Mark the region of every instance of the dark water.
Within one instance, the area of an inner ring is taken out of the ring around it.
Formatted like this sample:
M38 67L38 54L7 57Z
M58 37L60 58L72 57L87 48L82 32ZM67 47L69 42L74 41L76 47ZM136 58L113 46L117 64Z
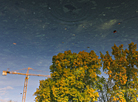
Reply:
M52 57L60 52L63 52L67 50L78 53L80 51L84 50L88 52L94 50L98 56L100 51L104 52L107 51L111 52L111 48L114 44L118 45L123 44L124 48L128 48L128 44L132 42L136 44L138 43L138 6L137 8L138 0L111 0L97 0L93 1L89 0L19 0L1 0L0 3L0 54L1 61L0 62L1 67L0 71L7 70L8 67L11 71L15 70L19 70L24 68L31 67L35 69L40 70L47 71L41 74L50 75L49 68L52 62ZM34 83L38 82L33 86L29 83L31 87L34 87L34 89L30 89L27 94L32 98L27 98L26 102L31 102L35 99L32 96L34 90L39 84L37 79ZM13 83L12 85L9 78L5 79L1 77L2 83L6 80L10 84L0 84L0 89L11 85L14 89L15 87ZM13 90L6 91L8 96L0 94L0 99L6 100L9 97L13 97L11 94ZM20 99L13 98L14 101L20 101L21 95L19 95ZM20 85L21 93L24 79ZM18 80L12 75L14 77L12 80ZM19 94L15 90L15 95ZM118 32L113 33L114 29ZM39 73L37 72L31 72L34 73ZM23 71L26 73L26 70Z

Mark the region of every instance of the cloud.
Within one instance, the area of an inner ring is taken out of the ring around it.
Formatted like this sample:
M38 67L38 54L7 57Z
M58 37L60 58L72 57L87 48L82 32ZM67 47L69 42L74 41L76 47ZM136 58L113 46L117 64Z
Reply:
M10 86L6 86L8 87L0 88L0 94L1 96L6 94L7 92L7 90L12 89L14 89Z
M7 99L0 99L0 102L11 102ZM12 100L12 102L13 102L13 101Z
M0 99L0 102L11 102L9 101L11 100L5 99ZM18 101L10 101L12 102L16 102Z
M106 30L112 28L112 26L116 24L118 20L117 19L113 19L111 20L110 20L106 22L104 22L104 23L100 25L99 29Z
M6 100L0 99L0 102L8 102Z
M6 86L8 87L0 88L0 92L2 90L13 89L11 86Z

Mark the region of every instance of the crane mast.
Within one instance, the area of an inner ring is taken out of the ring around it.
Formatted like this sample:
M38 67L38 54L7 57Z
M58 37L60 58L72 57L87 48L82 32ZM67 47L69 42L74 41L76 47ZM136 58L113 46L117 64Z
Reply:
M22 98L22 102L25 102L26 98L27 88L29 76L39 76L46 77L50 78L51 76L50 75L46 75L34 74L29 74L29 70L33 68L28 67L27 72L26 73L12 72L11 72L7 70L8 71L3 71L2 75L6 76L8 74L6 73L11 74L15 74L22 75L26 75L24 85L23 94Z

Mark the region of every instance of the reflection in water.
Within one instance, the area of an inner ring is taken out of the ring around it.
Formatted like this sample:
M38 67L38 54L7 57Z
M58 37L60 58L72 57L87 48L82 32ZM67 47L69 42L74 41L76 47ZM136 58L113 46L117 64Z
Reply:
M78 0L72 1L74 2L70 1L62 1L56 0L52 2L51 1L47 2L50 4L48 4L51 9L49 11L50 17L52 21L59 22L60 24L69 25L75 25L80 23L85 20L90 20L91 16L91 14L93 11L92 7L94 7L96 6L92 3L94 2L86 1L81 1L81 2Z
M112 26L114 26L116 24L117 20L115 19L111 19L113 20L108 20L108 21L100 25L99 29L106 30L112 28Z
M138 16L137 0L121 0L117 2L114 0L0 0L0 50L0 56L1 60L0 62L1 68L9 68L7 67L18 69L16 68L32 67L37 69L41 69L49 72L49 67L52 62L51 59L52 57L60 52L63 52L67 50L71 50L73 52L77 53L83 50L87 52L94 50L98 56L100 50L103 54L105 51L109 51L114 44L118 45L123 44L125 49L131 41L137 44L138 42L138 37L137 33L138 31L137 27L138 21ZM33 102L33 97L31 101L27 100L29 102ZM0 95L2 97L6 97L1 95ZM28 96L29 98L32 96Z
M74 12L72 11L76 10L76 6L75 8L74 6L70 4L67 4L63 6L67 9L68 9L69 12Z

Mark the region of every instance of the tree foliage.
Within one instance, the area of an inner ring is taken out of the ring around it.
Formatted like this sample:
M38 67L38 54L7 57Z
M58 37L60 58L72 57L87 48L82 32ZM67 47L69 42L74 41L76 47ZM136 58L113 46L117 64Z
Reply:
M53 96L52 90L51 92L52 88L52 84L53 86L54 82L51 78L47 78L49 79L41 80L40 83L39 88L37 88L36 92L33 94L37 96L35 99L36 102L55 102L51 100L53 100L53 99L52 95Z
M109 75L109 76L108 80L116 82L115 83L115 84L112 88L108 88L109 91L108 91L111 95L110 100L114 101L115 102L119 101L122 102L136 102L138 97L138 51L136 51L136 43L135 46L133 42L129 44L129 49L127 50L128 49L123 50L123 45L120 45L118 48L114 43L114 46L112 48L112 55L114 55L114 61L107 50L106 55L103 55L100 51L101 55L101 58L103 62L103 71L105 71L105 73Z
M59 53L58 55L54 56L53 55L52 63L53 63L50 67L51 75L51 79L47 79L42 81L40 81L40 85L36 92L33 94L36 95L36 102L67 102L71 101L76 102L89 102L89 101L93 102L97 100L99 96L97 91L99 88L99 86L102 86L99 81L100 79L99 75L101 74L100 69L101 65L102 67L101 61L95 53L96 52L92 51L89 53L84 51L77 53L79 54L73 53L72 54L70 50L68 51L63 52L65 53Z
M77 55L77 53L72 53L70 50L63 53L59 53L58 55L53 56L52 61L53 64L50 66L51 78L46 79L40 81L40 85L39 87L34 94L36 96L35 101L38 102L93 102L97 101L106 102L137 102L138 100L138 51L136 51L136 44L132 43L130 43L128 49L123 50L123 44L118 47L114 44L112 48L112 54L114 58L112 58L107 50L106 55L104 55L100 52L101 59L100 60L93 50L89 53L84 51L80 51ZM109 76L107 80L103 77L100 77L101 72L100 69L102 67L104 72ZM103 68L102 66L103 63Z

